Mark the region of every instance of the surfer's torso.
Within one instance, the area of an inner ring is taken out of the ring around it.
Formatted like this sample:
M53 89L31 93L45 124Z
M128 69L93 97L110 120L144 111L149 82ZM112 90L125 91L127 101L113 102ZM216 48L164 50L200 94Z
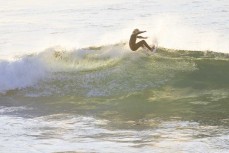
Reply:
M136 45L137 34L132 34L129 41L129 45L132 51L133 49L133 51L136 50L135 43Z

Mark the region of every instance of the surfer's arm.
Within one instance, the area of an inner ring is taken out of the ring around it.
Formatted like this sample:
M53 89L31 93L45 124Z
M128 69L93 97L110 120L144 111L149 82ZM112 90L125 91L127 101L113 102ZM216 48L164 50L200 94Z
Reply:
M137 36L137 38L143 39L147 39L148 37Z
M136 33L136 35L146 32L147 31L138 31L140 32Z

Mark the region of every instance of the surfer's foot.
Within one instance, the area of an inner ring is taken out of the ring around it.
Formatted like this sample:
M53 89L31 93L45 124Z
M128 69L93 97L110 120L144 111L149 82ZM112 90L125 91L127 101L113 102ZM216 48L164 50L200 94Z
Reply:
M152 52L156 52L156 46L154 44L151 49Z

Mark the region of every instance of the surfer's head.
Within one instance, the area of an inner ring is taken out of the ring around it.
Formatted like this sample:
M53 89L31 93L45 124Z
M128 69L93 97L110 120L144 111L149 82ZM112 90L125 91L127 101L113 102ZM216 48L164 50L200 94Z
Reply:
M135 34L139 32L139 29L134 29L132 33L133 34Z

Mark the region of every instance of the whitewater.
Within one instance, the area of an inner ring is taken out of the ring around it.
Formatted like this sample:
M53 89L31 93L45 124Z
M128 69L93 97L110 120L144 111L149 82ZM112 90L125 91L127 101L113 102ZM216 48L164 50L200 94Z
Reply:
M14 0L6 1L0 0L0 126L0 152L4 153L13 152L23 153L28 152L46 152L50 153L59 152L142 152L146 153L185 152L191 153L202 152L211 153L220 152L228 152L229 148L229 35L229 3L225 0L173 0L148 0L144 1L136 0L117 0L113 1L91 0L42 0L38 1L32 0ZM135 28L148 31L141 35L149 37L145 40L151 45L156 43L159 47L154 55L143 48L134 53L129 49L128 42L130 35Z

